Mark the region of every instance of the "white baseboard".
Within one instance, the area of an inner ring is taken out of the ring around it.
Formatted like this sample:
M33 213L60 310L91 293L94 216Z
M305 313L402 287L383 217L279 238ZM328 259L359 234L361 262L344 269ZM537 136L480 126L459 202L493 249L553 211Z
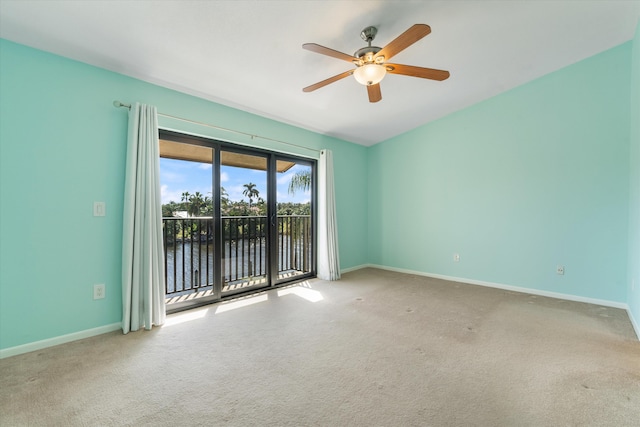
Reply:
M373 267L373 265L369 264L363 264L358 266L342 269L340 270L341 274L343 274L354 271L359 270L364 268Z
M385 270L428 277L451 281L488 287L548 297L560 299L593 304L628 310L628 304L614 301L598 299L554 292L497 283L464 278L423 272L378 265L370 265L370 267Z
M1 359L50 347L106 333L115 331L121 329L122 324L119 322L91 329L81 331L60 336L21 345L0 350L0 359Z
M634 329L637 338L640 340L640 324L634 317L629 308L628 304L614 301L598 299L567 294L509 285L464 278L428 273L412 270L384 266L373 264L369 264L358 267L358 269L367 267L376 268L389 271L416 275L469 284L489 287L512 291L566 300L586 303L622 309L626 310L631 323Z

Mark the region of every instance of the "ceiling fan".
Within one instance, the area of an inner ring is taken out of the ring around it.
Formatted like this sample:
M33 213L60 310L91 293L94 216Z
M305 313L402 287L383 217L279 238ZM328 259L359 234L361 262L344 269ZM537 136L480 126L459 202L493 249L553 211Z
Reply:
M304 88L303 92L311 92L351 75L360 83L367 87L369 101L373 103L382 100L380 82L387 73L404 75L440 81L447 79L450 75L448 71L414 66L388 63L386 61L427 35L431 32L431 28L425 24L415 24L383 48L370 46L377 33L377 28L370 26L365 28L360 35L362 39L366 41L369 45L356 51L353 56L313 43L302 44L303 49L322 54L353 63L357 68L342 73Z

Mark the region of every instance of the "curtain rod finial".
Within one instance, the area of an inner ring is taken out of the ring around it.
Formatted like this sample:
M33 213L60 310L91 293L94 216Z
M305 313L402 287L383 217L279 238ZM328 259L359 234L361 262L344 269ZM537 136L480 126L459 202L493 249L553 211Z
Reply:
M131 107L130 105L122 103L122 102L115 100L113 103L114 107L118 108L123 107L130 109Z

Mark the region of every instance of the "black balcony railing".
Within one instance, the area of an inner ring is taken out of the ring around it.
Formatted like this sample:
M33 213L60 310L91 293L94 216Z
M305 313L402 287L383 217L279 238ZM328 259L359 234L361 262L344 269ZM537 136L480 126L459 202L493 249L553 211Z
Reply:
M204 290L212 288L215 276L214 271L215 247L213 218L176 218L163 218L165 263L165 280L167 296ZM267 216L233 216L222 218L222 267L223 291L225 286L256 280L265 279L267 274ZM277 217L278 274L282 276L309 273L312 268L312 232L311 217L307 215L288 215Z

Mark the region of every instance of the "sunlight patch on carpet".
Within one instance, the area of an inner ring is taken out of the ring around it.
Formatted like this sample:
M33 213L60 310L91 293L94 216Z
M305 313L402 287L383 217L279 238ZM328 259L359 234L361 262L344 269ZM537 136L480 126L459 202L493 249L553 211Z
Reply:
M324 298L320 292L306 287L298 286L278 290L278 298L286 295L293 294L298 296L306 300L314 303L323 300Z
M220 304L216 309L215 314L219 314L228 311L244 307L263 302L268 300L268 294L262 294L255 296L231 301L231 302Z
M195 310L173 315L167 317L163 327L167 327L199 319L204 318L208 312L209 309L202 309L198 310Z

